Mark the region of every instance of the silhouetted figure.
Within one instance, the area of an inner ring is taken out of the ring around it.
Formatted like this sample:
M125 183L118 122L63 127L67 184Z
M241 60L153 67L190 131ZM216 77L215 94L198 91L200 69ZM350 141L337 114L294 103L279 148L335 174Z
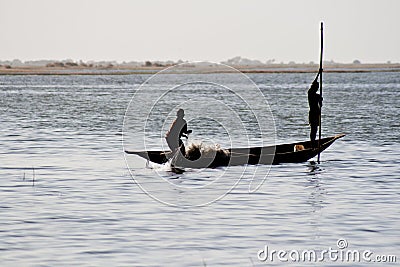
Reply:
M192 132L192 130L187 130L187 124L186 120L182 119L184 118L184 110L180 108L177 112L177 118L175 119L165 137L169 147L174 154L179 147L181 152L184 156L185 154L185 147L181 139L180 139L182 136L188 138L188 134Z
M320 74L318 74L308 91L308 100L310 109L309 112L309 123L311 128L310 135L312 146L314 149L316 146L316 142L315 142L320 120L320 118L322 103L323 99L317 92L319 88L319 84L317 80L319 75Z

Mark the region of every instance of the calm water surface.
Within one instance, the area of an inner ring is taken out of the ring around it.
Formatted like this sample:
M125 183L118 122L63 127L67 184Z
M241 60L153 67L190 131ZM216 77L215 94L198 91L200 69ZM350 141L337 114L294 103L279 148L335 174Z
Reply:
M339 238L347 239L349 249L370 250L376 255L395 255L400 262L400 77L399 73L333 74L324 75L323 135L347 134L321 155L322 161L318 170L313 171L309 163L273 166L265 182L257 192L249 193L250 176L245 175L236 188L222 199L204 207L180 208L164 205L145 194L134 182L126 166L121 144L123 116L133 93L149 75L113 76L90 75L86 76L0 76L1 133L0 137L0 266L262 266L283 264L278 261L262 262L257 259L257 252L266 245L271 249L297 250L337 248L336 243ZM252 78L268 100L274 117L278 143L306 140L308 136L306 91L314 76L310 74L252 74ZM204 171L191 170L181 175L176 175L161 167L154 169L146 168L146 161L132 155L128 160L133 167L131 172L157 195L184 202L188 196L186 189L171 191L165 197L165 183L162 177L174 184L201 185L221 174L229 181L245 173L252 173L257 166L224 168ZM343 266L342 262L325 261L325 266ZM268 173L268 166L258 166L258 171ZM361 262L351 266L360 266L366 264ZM390 266L395 264L385 263L380 266Z

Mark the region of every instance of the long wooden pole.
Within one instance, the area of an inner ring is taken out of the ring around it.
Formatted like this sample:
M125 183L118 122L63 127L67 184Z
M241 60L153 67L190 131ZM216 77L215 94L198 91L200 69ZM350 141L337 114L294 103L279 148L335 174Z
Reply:
M319 76L320 80L319 84L320 88L320 95L322 98L322 77L323 69L322 65L323 59L323 22L321 22L321 29L320 27L321 34L320 46L321 44L320 52L320 61ZM322 106L320 107L319 122L319 131L318 150L318 165L320 162L320 148L322 128L322 118L321 120L322 114Z

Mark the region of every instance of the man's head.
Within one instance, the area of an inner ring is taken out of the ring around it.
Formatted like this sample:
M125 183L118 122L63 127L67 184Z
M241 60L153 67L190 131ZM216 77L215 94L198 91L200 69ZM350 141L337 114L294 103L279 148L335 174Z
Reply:
M310 89L313 91L317 92L317 91L319 88L319 82L316 80L314 80L312 84Z
M182 109L178 109L177 113L177 117L179 118L183 118L184 116L184 110Z

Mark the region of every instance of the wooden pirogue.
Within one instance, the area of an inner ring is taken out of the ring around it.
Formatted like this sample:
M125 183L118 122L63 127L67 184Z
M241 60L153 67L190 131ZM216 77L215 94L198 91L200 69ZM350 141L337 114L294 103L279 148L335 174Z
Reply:
M130 154L135 154L152 162L160 164L166 163L170 158L174 158L174 165L179 167L200 168L213 168L223 166L233 166L249 164L253 165L258 164L271 164L294 163L298 163L305 162L314 157L329 147L333 142L346 135L340 134L334 136L321 139L319 148L312 148L311 141L298 142L286 144L281 144L273 146L242 148L233 148L216 150L212 157L206 158L199 160L200 155L196 156L186 155L186 158L173 156L171 151L130 151L126 150L125 153Z

